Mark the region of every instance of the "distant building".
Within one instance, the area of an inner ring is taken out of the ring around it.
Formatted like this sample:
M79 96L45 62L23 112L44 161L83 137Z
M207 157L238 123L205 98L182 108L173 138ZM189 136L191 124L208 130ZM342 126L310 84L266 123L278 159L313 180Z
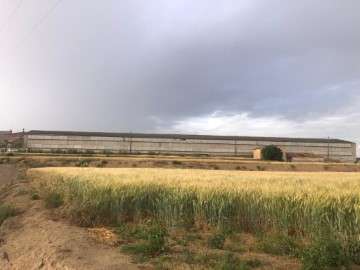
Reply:
M352 142L336 139L300 138L262 137L234 136L187 135L177 134L154 134L132 133L113 133L91 132L57 131L41 131L36 130L25 133L24 144L24 148L48 151L58 149L65 150L74 149L82 151L89 150L100 152L104 150L119 153L148 153L194 155L225 156L247 157L252 158L254 149L263 147L272 144L285 149L289 153L307 153L343 162L349 162L354 163L356 160L356 144Z
M296 153L288 153L287 156L287 161L290 162L321 162L321 163L325 162L325 158L323 156L311 154L312 153L302 153L304 154Z
M12 132L11 130L9 131L0 131L0 147L6 147L9 136Z

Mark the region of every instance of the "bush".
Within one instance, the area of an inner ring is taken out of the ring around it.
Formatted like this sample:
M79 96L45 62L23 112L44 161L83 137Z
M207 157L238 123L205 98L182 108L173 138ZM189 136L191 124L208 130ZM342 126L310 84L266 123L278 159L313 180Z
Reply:
M274 145L267 145L269 146L265 146L261 151L262 157L264 160L279 161L283 161L283 154L282 150L278 147Z
M79 154L79 151L76 149L68 149L67 152L69 154Z

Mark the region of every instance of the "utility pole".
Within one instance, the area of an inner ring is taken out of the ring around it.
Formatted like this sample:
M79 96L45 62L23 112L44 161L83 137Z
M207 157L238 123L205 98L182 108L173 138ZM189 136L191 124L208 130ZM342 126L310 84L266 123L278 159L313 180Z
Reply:
M237 155L237 141L235 139L235 158Z
M328 135L328 151L327 155L328 161L329 163L330 155L330 140Z
M25 148L25 130L23 127L22 134L22 148Z

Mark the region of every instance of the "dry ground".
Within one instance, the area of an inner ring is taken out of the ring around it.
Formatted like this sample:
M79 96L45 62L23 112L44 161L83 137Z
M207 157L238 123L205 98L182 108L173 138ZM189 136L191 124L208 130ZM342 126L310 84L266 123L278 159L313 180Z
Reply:
M31 200L28 193L29 185L26 179L15 179L19 172L15 167L0 165L0 182L2 185L0 196L4 203L14 206L21 211L19 215L7 219L0 228L0 269L6 270L19 269L111 269L132 270L139 269L136 265L132 264L127 256L121 254L118 248L102 244L95 240L94 234L87 230L69 225L63 218L54 218L54 213L46 209L41 200Z

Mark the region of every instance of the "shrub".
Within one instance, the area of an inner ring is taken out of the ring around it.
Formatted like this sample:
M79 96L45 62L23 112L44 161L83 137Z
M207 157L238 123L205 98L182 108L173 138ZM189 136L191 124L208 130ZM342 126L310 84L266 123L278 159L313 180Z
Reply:
M279 161L283 161L283 154L282 150L278 147L274 145L267 145L269 146L265 146L261 151L262 157L264 160Z
M109 156L113 154L110 150L103 150L102 153L104 155Z
M68 149L67 152L69 154L79 154L79 151L76 149Z

